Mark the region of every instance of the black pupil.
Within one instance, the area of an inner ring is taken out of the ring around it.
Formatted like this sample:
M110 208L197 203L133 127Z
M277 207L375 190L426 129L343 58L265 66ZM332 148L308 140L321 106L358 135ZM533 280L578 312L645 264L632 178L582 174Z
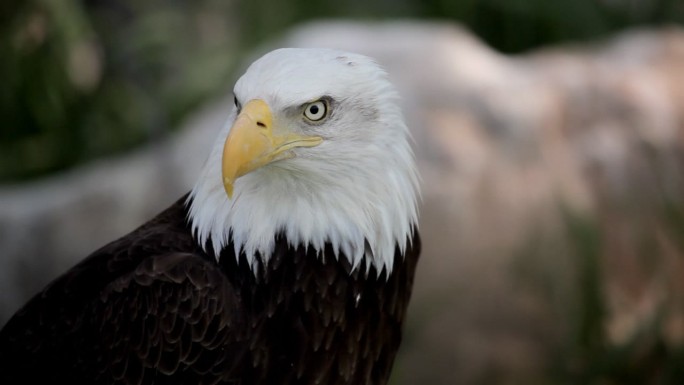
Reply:
M310 108L310 112L315 115L316 114L319 112L319 107L316 105L312 105Z

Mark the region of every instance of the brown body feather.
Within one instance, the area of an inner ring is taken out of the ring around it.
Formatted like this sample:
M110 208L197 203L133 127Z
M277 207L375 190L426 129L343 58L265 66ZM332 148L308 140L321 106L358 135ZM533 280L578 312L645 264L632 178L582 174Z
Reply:
M345 256L336 257L330 246L320 254L304 245L293 248L284 237L276 237L274 253L268 264L251 271L243 256L235 257L232 244L225 248L218 261L195 243L186 220L187 212L183 198L148 223L126 236L100 249L53 282L19 311L0 332L0 384L55 382L77 384L315 384L386 384L401 338L401 329L409 299L420 245L416 232L405 255L396 255L393 271L389 277L363 265L353 271Z

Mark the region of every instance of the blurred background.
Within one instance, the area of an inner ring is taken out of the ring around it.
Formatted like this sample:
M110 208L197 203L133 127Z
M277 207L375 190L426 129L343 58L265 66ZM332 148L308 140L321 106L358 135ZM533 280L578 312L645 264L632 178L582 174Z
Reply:
M413 133L423 184L421 224L424 246L402 350L396 364L391 384L684 384L684 28L684 0L437 0L321 1L213 0L177 1L89 0L4 0L0 5L0 314L0 325L41 287L96 248L128 232L170 204L192 186L213 139L232 105L231 86L250 61L271 48L286 46L326 46L369 54L385 66L401 92L404 111Z

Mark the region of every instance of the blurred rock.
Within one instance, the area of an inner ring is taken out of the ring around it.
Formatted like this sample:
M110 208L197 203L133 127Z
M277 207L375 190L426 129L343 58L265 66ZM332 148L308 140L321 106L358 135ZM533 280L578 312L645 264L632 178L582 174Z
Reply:
M589 47L556 47L510 58L490 50L465 31L451 25L414 23L362 24L329 22L305 25L254 55L278 46L326 46L368 54L384 65L400 90L406 115L413 130L423 182L421 221L424 249L404 345L393 380L394 384L548 383L553 376L570 375L582 382L591 376L609 376L618 383L622 372L597 367L615 347L631 365L625 372L648 383L669 373L658 353L681 350L684 343L684 164L684 30L631 31ZM190 188L229 105L228 98L202 110L178 136L125 157L99 162L63 175L26 185L5 187L0 191L0 322L7 318L31 293L93 249L140 224Z

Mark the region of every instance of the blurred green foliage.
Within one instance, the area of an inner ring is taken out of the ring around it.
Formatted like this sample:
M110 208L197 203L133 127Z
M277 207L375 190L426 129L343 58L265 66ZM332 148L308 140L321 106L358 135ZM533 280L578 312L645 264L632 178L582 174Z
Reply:
M592 39L629 26L684 22L684 2L677 0L606 0L602 1L528 0L352 0L347 2L302 0L277 1L271 0L183 0L171 1L153 0L142 2L131 0L4 0L0 6L0 120L0 181L20 180L42 175L100 156L122 151L135 145L153 140L170 131L196 106L229 86L237 55L296 23L316 18L347 17L380 20L400 17L425 18L457 21L468 27L492 46L504 52L518 52L550 43Z
M624 275L616 264L623 256L609 254L607 243L616 236L615 223L607 223L595 216L577 212L561 204L562 229L560 234L553 235L540 229L519 252L512 267L516 276L542 298L554 311L554 325L561 331L559 340L548 341L549 365L545 380L547 384L568 385L593 385L610 384L633 385L681 384L684 379L684 345L667 331L680 306L674 293L659 292L660 288L650 288L650 292L641 294L657 302L651 317L645 317L626 332L611 336L610 329L615 327L616 317L627 317L625 314L612 314L607 289ZM640 231L635 239L629 239L630 243L642 243L650 246L637 251L647 264L653 264L651 273L646 267L641 269L642 279L668 279L658 276L668 269L668 259L673 250L664 250L662 245L655 245L654 238L663 236L651 227ZM681 242L683 233L677 231L678 224L666 221L660 224L669 232L668 241ZM619 218L623 222L638 223L642 218ZM679 243L677 259L684 255L684 248ZM558 279L565 274L571 276L570 280ZM650 209L661 210L655 203ZM667 219L668 213L661 216Z
M151 140L168 131L199 103L225 87L233 62L234 31L223 15L229 15L232 7L223 2L113 1L104 0L12 1L3 3L0 39L0 83L0 118L3 122L0 137L0 181L24 179L59 170L92 158L125 150L136 144Z
M603 270L612 268L606 264L606 256L602 254L602 241L608 238L606 230L597 225L596 221L566 211L565 219L569 238L574 247L577 259L577 295L576 312L568 314L568 319L572 330L557 361L565 364L559 374L559 383L594 384L680 384L684 378L684 372L681 364L684 359L684 346L666 335L668 312L678 305L666 300L657 306L656 314L647 321L642 323L637 330L622 342L614 342L605 334L609 319L605 301L606 295L604 291L611 273ZM664 267L665 251L654 245L652 232L642 230L639 241L653 246L639 251L654 264L660 265L655 269ZM681 239L681 233L674 235L673 240Z

